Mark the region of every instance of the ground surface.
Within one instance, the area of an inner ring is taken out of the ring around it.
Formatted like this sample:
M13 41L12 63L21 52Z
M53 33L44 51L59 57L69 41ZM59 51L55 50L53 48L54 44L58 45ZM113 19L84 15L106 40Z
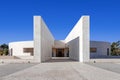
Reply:
M56 62L54 62L54 60L48 62L39 64L8 64L0 64L0 80L120 80L120 63L85 63L81 63L73 61L68 61L70 60L64 61L56 60Z
M120 74L120 63L86 63L92 66L104 69L110 71Z

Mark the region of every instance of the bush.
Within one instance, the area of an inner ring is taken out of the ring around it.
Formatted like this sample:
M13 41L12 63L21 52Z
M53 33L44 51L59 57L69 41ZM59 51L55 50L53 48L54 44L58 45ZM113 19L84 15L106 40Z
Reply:
M3 55L3 51L1 49L0 51L0 56L2 56Z
M7 44L3 44L1 45L0 46L0 56L4 55L8 55L9 54L8 51L8 45Z

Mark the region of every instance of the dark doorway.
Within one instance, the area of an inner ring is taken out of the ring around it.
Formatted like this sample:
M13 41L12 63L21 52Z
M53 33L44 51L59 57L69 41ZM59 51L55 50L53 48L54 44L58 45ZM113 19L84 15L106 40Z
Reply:
M10 56L13 56L13 49L11 47L10 52Z
M56 57L64 57L64 49L56 49Z
M107 56L109 56L109 48L107 48Z

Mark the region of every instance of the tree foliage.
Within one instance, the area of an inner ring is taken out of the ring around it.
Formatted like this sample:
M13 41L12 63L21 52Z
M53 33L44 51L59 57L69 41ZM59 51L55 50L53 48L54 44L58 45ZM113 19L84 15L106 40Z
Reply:
M120 41L116 41L118 42L113 42L111 46L111 55L116 55L116 56L120 55Z
M0 55L8 55L8 45L7 44L4 44L0 45Z

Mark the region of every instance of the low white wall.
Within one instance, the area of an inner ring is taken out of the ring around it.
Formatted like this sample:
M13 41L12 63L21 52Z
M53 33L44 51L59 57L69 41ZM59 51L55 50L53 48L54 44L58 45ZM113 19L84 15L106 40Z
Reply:
M25 56L30 56L30 53L25 53L23 52L23 48L33 48L33 41L22 41L20 42L13 42L9 43L9 52L11 56L12 53L12 56L15 56L19 57L22 56L20 57ZM11 50L12 48L12 52L11 54Z
M97 48L97 52L95 53L90 53L91 58L98 57L102 57L107 56L107 48L109 48L109 55L111 52L110 53L111 49L111 45L110 47L111 43L107 42L97 41L90 41L90 47L93 48Z

